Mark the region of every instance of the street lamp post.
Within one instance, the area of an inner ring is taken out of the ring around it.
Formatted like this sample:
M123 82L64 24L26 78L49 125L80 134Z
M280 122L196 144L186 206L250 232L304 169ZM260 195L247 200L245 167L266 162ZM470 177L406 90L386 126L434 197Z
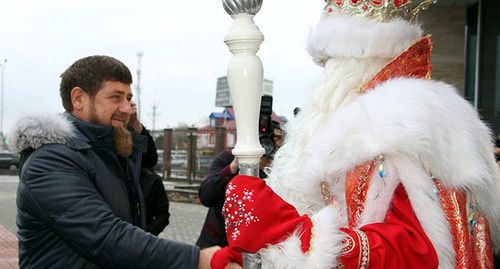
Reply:
M189 150L188 151L188 179L189 185L192 185L194 179L196 175L196 165L197 157L196 159L197 135L197 130L198 129L193 126L187 129L188 143Z
M137 99L136 97L137 103L137 117L139 120L143 120L141 118L142 113L141 112L142 108L141 101L141 62L142 56L145 54L141 51L140 51L138 52L137 53L138 64L137 73L137 80L136 87Z
M259 177L259 161L264 152L259 142L258 129L259 112L263 83L263 71L262 62L256 54L260 46L264 39L263 35L255 24L253 18L260 9L263 0L223 0L223 6L227 13L232 17L234 21L224 39L224 41L233 55L228 63L227 72L227 78L237 125L237 142L232 152L238 161L240 174ZM252 268L261 268L261 263L260 256L255 253L244 253L243 258L243 265L245 269Z
M1 77L1 88L0 99L1 97L0 106L1 104L0 111L0 135L3 141L4 134L3 132L3 128L4 102L4 74L7 61L7 59L4 59L2 66Z

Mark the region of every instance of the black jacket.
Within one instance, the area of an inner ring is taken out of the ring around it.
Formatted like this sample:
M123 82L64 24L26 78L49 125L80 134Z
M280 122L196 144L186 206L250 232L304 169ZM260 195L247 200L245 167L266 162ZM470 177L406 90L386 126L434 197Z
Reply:
M146 137L147 139L147 150L143 153L141 163L141 169L144 168L149 168L153 169L156 165L158 161L158 157L157 150L155 142L153 138L147 129L143 126L142 125L143 128L140 134L141 135Z
M144 225L143 202L142 195L138 190L139 165L145 141L144 137L134 136L134 153L127 159L116 156L112 144L112 128L88 124L66 113L65 118L40 116L28 117L18 122L14 132L14 147L23 151L24 164L20 173L20 181L17 194L18 215L17 220L19 244L19 262L21 268L197 268L199 249L196 247L158 238L139 229Z
M209 208L201 233L196 243L200 248L204 248L217 245L222 247L228 245L224 225L224 219L221 212L223 205L226 186L235 175L231 173L229 165L233 161L234 157L229 150L218 153L212 163L208 175L202 183L199 190L199 197L202 204Z
M146 168L142 168L141 171L140 181L141 189L144 195L146 219L145 231L152 233L150 234L159 235L169 223L170 214L169 211L169 201L162 181L162 177L158 175L150 169Z
M169 223L170 214L169 213L169 201L163 184L162 177L158 175L154 172L154 167L158 161L157 149L153 138L147 129L143 126L141 135L147 137L147 150L142 155L140 179L140 184L145 203L145 217L146 225L144 226L144 230L158 236Z
M227 184L237 175L230 172L230 164L234 158L230 150L226 150L219 153L212 162L208 175L201 184L199 191L199 198L202 204L209 208L202 230L196 244L199 248L204 248L217 245L223 247L228 245L224 224L224 219L222 215L222 209L224 202L225 191ZM259 170L259 175L262 179L266 177L265 173L261 170Z

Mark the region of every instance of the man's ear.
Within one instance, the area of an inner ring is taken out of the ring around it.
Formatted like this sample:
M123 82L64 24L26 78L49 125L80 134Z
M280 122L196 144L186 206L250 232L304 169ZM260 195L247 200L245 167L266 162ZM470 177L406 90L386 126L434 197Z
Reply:
M70 93L72 105L73 107L73 111L82 111L86 106L89 100L89 95L79 87L74 87L71 91Z

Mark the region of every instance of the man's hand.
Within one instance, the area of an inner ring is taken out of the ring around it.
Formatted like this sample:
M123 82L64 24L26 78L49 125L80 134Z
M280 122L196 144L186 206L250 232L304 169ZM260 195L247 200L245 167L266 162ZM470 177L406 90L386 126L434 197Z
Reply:
M210 269L210 263L211 259L215 252L216 252L221 249L219 246L212 246L214 247L210 247L200 250L199 259L198 269Z
M230 170L233 175L237 174L239 167L238 160L237 162L237 158L236 156L230 164Z
M137 115L137 104L136 106L135 102L131 101L131 107L133 111L133 112L130 117L128 124L128 127L132 129L138 134L140 134L142 131L143 127L140 121L138 120Z
M242 266L238 265L240 264L234 263L228 263L230 264L226 265L225 269L242 269Z
M213 255L211 260L210 265L212 269L232 269L243 268L241 267L243 264L243 260L241 252L239 252L233 249L228 246L225 247L219 250Z

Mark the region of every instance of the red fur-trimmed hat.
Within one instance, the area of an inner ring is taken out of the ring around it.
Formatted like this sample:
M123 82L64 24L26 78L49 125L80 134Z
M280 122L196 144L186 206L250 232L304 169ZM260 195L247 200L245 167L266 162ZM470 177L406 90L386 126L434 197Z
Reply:
M325 0L326 4L323 14L317 26L310 33L307 50L317 64L324 66L329 59L339 57L368 58L372 57L381 58L394 58L423 36L423 31L415 19L417 14L425 10L434 0Z

